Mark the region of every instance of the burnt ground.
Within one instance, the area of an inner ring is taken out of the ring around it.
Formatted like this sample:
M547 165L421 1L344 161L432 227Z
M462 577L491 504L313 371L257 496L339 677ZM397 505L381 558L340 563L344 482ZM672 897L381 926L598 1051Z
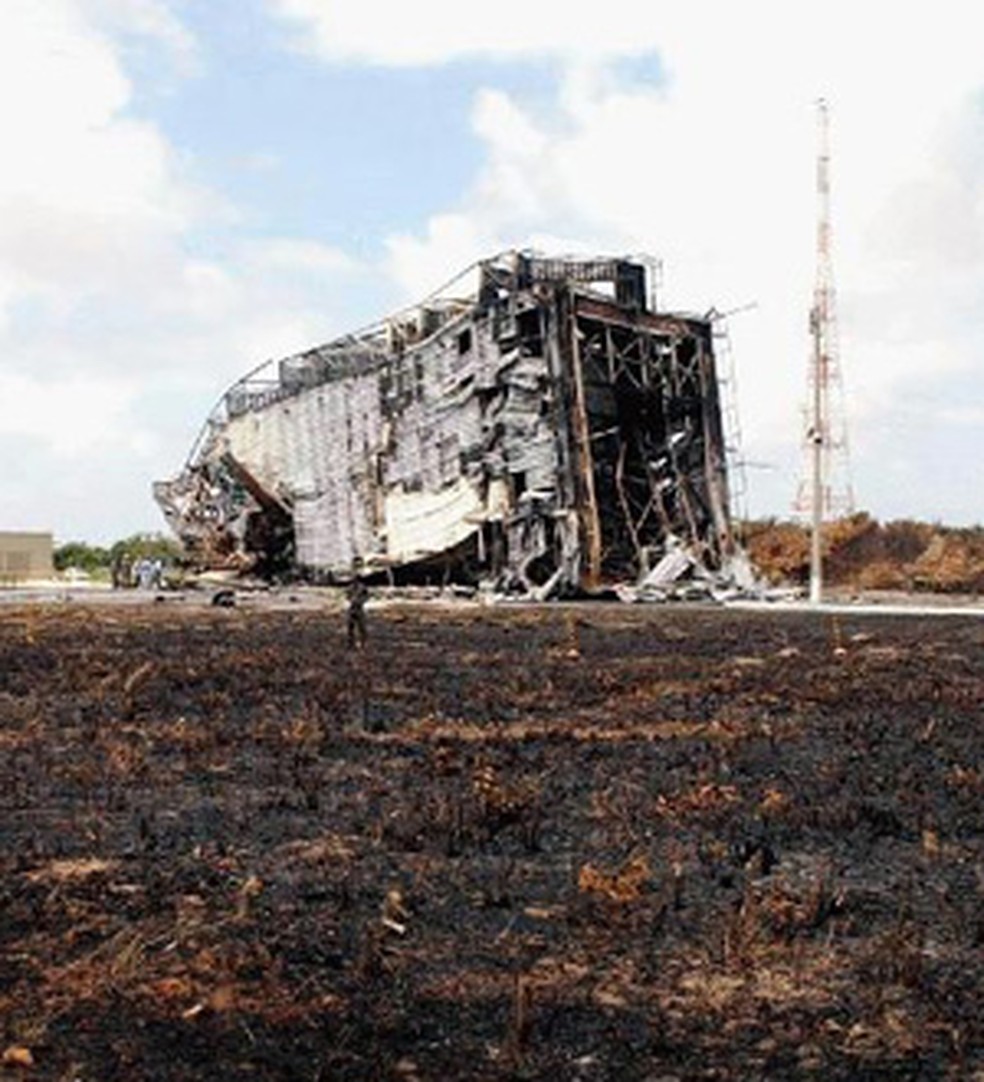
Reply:
M0 1053L0 1076L77 1079L547 1079L984 1078L984 772L981 765L984 622L970 618L874 617L641 607L459 608L395 607L370 612L370 650L348 653L338 613L221 609L168 605L23 607L0 612Z

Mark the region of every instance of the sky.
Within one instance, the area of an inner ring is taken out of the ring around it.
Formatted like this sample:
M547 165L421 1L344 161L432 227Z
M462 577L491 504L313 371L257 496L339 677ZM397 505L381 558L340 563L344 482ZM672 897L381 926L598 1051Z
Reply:
M789 517L799 481L815 251L816 100L830 102L833 245L845 410L856 503L880 519L917 518L962 526L984 522L984 57L972 0L905 5L877 0L802 4L769 0L611 0L600 9L506 0L479 9L435 0L1 0L0 10L0 453L0 529L53 531L57 540L105 541L165 526L150 494L151 482L177 474L207 414L231 382L263 361L324 342L417 300L477 259L514 246L558 253L649 254L662 261L661 306L693 312L731 312L727 326L747 481L746 514Z

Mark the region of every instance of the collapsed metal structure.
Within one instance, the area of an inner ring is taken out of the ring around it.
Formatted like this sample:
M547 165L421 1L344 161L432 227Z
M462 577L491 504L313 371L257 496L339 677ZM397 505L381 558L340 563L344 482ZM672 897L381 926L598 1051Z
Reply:
M439 296L363 331L255 370L229 388L209 418L180 475L154 486L154 496L188 552L204 563L249 567L266 574L292 570L325 580L350 574L354 568L403 574L430 572L542 597L640 579L663 553L669 537L681 538L706 568L719 568L732 551L725 449L710 319L656 311L650 295L650 266L642 260L548 258L510 251L479 263Z

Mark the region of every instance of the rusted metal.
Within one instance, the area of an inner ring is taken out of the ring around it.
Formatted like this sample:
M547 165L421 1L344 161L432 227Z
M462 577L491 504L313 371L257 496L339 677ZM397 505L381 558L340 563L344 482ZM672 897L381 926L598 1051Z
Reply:
M576 437L579 480L581 484L580 515L586 548L583 575L583 582L588 589L596 589L601 581L602 542L595 486L595 470L591 445L591 435L586 406L582 362L576 316L572 316L570 330L572 371L575 394L574 425Z
M231 387L212 413L185 467L175 479L155 485L155 496L176 533L198 559L327 578L347 575L358 560L366 574L433 575L477 581L538 597L639 579L661 556L671 533L684 538L707 567L721 566L732 546L725 458L710 322L706 318L651 311L645 262L626 259L567 260L509 251L470 268L478 281L466 291L461 280L422 304L362 331L255 370Z

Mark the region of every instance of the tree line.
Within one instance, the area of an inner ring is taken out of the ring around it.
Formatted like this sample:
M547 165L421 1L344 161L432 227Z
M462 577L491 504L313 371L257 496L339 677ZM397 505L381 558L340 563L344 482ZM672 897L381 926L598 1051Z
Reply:
M55 569L61 571L73 567L91 574L125 564L132 566L142 559L160 559L166 564L177 563L182 557L182 547L174 540L164 535L155 533L139 533L119 540L108 546L93 545L83 541L69 541L54 547L53 558Z

